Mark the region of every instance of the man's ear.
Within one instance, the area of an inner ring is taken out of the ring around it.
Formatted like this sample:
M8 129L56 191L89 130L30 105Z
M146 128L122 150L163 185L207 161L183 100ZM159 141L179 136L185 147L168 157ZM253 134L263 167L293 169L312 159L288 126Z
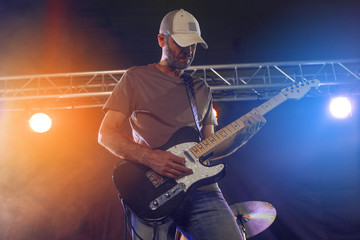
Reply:
M164 35L161 33L159 34L158 35L158 43L160 47L164 47L165 45L166 40Z

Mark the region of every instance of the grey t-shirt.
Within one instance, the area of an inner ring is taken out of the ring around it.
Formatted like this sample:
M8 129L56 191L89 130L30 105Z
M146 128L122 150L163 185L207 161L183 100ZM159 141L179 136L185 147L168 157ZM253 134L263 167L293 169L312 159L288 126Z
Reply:
M194 119L188 98L185 85L182 78L174 78L167 75L156 68L155 64L151 64L146 66L138 66L128 69L114 89L111 95L104 106L105 110L109 109L121 112L128 116L133 132L134 141L140 144L144 144L152 148L158 148L165 144L170 138L174 132L183 127L188 126L195 127ZM194 87L196 95L197 109L201 125L203 126L217 123L212 107L212 97L209 86L202 80L198 78L194 80Z

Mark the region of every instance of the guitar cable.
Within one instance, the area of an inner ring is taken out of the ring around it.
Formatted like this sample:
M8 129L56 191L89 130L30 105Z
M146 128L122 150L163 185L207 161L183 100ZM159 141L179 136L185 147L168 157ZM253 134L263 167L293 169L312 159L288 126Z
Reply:
M123 199L120 198L124 211L124 240L127 240L127 229L129 229L131 234L132 231L136 236L137 237L141 240L143 240L138 234L133 226L131 222L131 217L129 217L129 211L130 211L125 204L124 205Z

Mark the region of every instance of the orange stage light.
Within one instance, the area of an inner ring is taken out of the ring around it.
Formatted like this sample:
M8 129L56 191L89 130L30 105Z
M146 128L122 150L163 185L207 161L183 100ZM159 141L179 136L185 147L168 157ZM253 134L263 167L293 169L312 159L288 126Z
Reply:
M51 128L52 122L51 118L47 115L43 113L36 113L30 118L29 123L30 126L33 131L40 133L46 132Z

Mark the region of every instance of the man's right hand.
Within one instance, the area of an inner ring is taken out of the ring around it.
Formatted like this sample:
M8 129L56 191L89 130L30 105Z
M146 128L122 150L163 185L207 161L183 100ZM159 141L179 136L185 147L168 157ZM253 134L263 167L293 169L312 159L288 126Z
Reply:
M158 173L164 176L171 178L179 178L188 175L192 174L194 172L189 168L185 167L185 158L177 156L168 151L156 150L149 150L144 154L144 157L141 162L143 164L149 167Z
M123 113L111 110L108 110L104 118L100 128L98 142L112 153L121 158L140 163L149 167L161 175L171 178L178 178L192 174L192 170L186 167L185 166L185 159L177 156L168 151L154 150L144 146L135 143L123 135L122 131L122 127L129 117L123 114Z

